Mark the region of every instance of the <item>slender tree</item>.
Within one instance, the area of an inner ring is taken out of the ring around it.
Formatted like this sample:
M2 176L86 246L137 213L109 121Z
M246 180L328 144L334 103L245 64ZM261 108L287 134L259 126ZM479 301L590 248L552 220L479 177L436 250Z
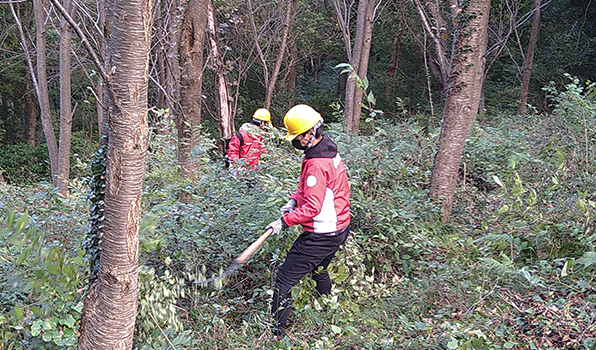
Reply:
M148 65L151 40L152 12L153 0L106 0L106 88L111 92L106 102L109 130L107 150L105 208L105 217L97 278L90 283L84 302L80 323L79 349L132 349L134 328L138 305L138 251L141 201L146 152L148 143L147 110Z
M52 182L55 187L57 186L58 174L58 149L56 137L52 122L50 107L47 72L46 55L46 33L47 5L47 0L34 0L33 2L36 27L36 51L37 59L36 63L37 81L37 91L42 127L49 153Z
M540 12L541 0L534 0L533 3L534 12L530 34L527 53L524 62L524 66L523 75L520 93L520 99L518 107L518 114L523 115L526 113L526 107L528 98L530 81L532 71L534 54L540 26Z
M69 171L70 165L71 135L72 131L71 84L71 42L73 29L66 19L61 19L60 48L60 131L58 155L58 168L57 185L59 193L63 196L68 196ZM77 7L73 5L71 0L63 0L63 7L70 12L70 16L73 17Z
M244 35L248 34L247 40L252 44L248 54L249 56L256 55L256 61L261 68L260 72L256 72L262 85L265 90L265 96L263 104L263 108L270 108L273 100L273 94L285 53L287 45L287 41L291 28L291 17L293 5L293 1L289 0L276 2L246 0L248 19L247 27L243 28Z
M38 106L36 102L35 94L33 90L28 90L24 96L25 102L25 139L27 144L32 147L36 147L36 132L37 120ZM26 81L28 82L27 87L30 89L32 85L29 77Z
M230 86L227 76L226 68L223 56L221 52L217 29L214 4L212 0L208 0L208 5L207 34L209 58L209 65L215 77L217 90L218 129L222 138L230 138L235 134L233 107L233 99L231 95Z
M429 192L430 196L439 199L443 206L443 219L447 220L451 211L460 164L466 137L472 124L476 119L482 86L487 40L487 29L490 6L490 0L471 0L461 4L453 2L452 9L454 16L456 33L450 74L449 74L443 113L443 121L439 138L439 143L431 176Z
M299 54L295 36L289 40L288 52L289 60L288 67L289 71L288 72L285 88L288 93L289 97L288 102L288 109L295 105L295 97L296 85L298 74L298 68Z
M332 1L343 37L346 50L346 56L353 70L353 74L349 76L346 83L345 96L345 103L346 131L357 134L359 129L363 88L358 85L358 81L363 81L367 76L372 38L372 32L376 9L380 4L382 0L359 0L356 20L355 37L352 51L351 37L350 34L351 29L349 23L351 16L350 12L351 4L342 3L338 0Z
M271 75L271 77L266 87L265 96L264 108L270 109L275 89L275 85L280 71L287 45L287 41L291 28L291 17L293 5L293 0L286 0L286 7L281 38L281 40L273 69Z

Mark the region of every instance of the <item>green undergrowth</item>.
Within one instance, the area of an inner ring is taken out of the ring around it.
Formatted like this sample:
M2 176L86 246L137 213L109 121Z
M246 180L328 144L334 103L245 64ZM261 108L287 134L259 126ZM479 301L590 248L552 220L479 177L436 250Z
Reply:
M268 152L259 171L232 176L214 149L218 142L205 136L193 154L201 164L195 180L179 180L173 136L153 136L148 158L141 232L140 301L135 339L136 349L394 349L594 349L596 334L596 293L594 289L596 188L593 88L572 80L563 93L549 88L554 107L552 115L514 116L499 115L477 121L466 142L453 213L448 223L441 223L441 211L426 196L439 131L410 121L395 125L376 120L370 136L345 136L340 125L328 125L326 131L336 141L350 176L352 220L352 234L329 268L334 284L331 296L317 297L312 280L305 278L293 289L294 309L286 338L274 339L270 331L271 321L267 311L275 272L300 230L291 228L267 240L246 265L224 279L204 286L192 283L220 273L229 267L233 259L260 235L267 224L279 216L279 208L297 186L301 156L284 141L282 133L274 133L266 140ZM48 187L26 188L0 185L0 210L4 213L0 225L0 349L73 349L90 264L80 246L87 233L88 202L86 181L71 182L71 197L62 200Z

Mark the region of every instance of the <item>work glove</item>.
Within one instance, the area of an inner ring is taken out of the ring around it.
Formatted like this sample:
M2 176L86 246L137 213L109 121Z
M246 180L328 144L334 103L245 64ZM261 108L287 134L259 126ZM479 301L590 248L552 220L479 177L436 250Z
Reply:
M271 229L273 230L272 234L274 235L278 235L283 228L287 227L281 217L278 219L270 223L265 229L266 230Z
M235 164L231 163L229 169L230 173L233 177L238 178L240 167Z
M292 199L289 199L287 203L280 208L282 215L284 215L291 212L296 209L297 205L297 201L295 199L291 198Z

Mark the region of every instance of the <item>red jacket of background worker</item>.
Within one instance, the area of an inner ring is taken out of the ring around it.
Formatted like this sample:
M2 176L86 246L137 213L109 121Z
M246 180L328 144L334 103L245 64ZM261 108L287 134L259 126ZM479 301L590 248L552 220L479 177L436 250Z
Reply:
M243 159L246 166L253 167L259 164L259 162L261 155L264 151L263 143L263 137L259 133L261 132L254 124L246 123L241 127L239 132L243 138L243 142L240 146L240 140L236 135L230 140L227 153L228 158L233 163L237 165L240 163L238 159Z

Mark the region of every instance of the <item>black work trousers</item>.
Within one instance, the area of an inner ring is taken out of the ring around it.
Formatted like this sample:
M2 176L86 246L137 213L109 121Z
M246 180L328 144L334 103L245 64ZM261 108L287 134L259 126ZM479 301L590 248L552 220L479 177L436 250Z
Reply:
M278 270L275 284L273 298L271 308L275 324L278 329L285 329L290 314L293 301L290 295L290 289L300 281L305 275L310 274L313 279L316 283L316 289L320 295L327 295L330 293L332 284L329 275L326 270L330 262L340 247L345 241L350 231L350 225L345 228L331 234L321 234L309 232L304 232L298 237L289 251L285 260ZM322 266L322 270L318 269Z

